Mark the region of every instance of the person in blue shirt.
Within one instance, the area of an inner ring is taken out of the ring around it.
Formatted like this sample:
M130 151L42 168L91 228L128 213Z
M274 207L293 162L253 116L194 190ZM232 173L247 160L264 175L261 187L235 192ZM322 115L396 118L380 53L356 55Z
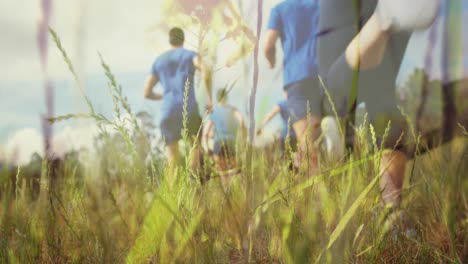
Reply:
M183 122L184 104L186 104L187 120L187 130L189 139L193 142L200 140L196 136L200 128L202 119L199 112L198 103L195 96L194 83L194 76L196 69L201 70L204 76L205 88L207 89L208 97L207 108L211 109L212 102L211 95L211 76L210 72L197 53L183 47L185 38L184 33L181 28L172 28L169 33L169 41L171 49L158 57L152 65L151 72L144 85L144 97L151 100L163 100L161 112L160 128L162 136L165 142L171 177L176 177L174 173L175 164L179 158L179 152L178 141L182 138L182 134L184 126ZM201 153L201 149L197 147L191 159L191 169L197 169ZM153 89L158 82L162 85L163 91L162 95L158 93L153 92ZM171 183L176 178L172 178Z
M278 102L266 116L257 130L257 135L261 134L265 126L279 113L282 121L282 127L281 134L279 140L280 145L282 153L284 153L286 149L287 143L291 147L291 151L297 151L297 138L291 124L290 114L287 102L287 100L283 100ZM286 141L289 140L289 142Z
M289 107L291 121L299 143L298 157L304 161L306 156L310 157L309 174L316 173L318 168L317 150L313 143L320 135L321 102L322 94L318 79L316 40L315 36L318 29L319 9L318 1L310 0L285 0L272 8L269 20L264 52L270 68L274 68L276 63L276 43L279 38L282 44L284 56L283 67L283 88L288 94L287 100Z
M237 143L239 139L245 138L245 127L242 115L235 107L227 103L228 97L228 91L224 88L217 91L217 103L209 117L204 133L207 141L211 134L214 138L213 155L217 168L221 177L221 182L225 190L228 187L230 178L239 173L239 169L237 165L235 153Z

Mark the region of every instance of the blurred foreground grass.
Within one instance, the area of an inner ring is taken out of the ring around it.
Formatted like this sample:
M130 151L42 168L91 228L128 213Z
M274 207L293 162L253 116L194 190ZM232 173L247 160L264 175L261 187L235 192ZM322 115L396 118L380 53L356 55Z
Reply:
M20 169L15 189L6 170L2 174L2 201L0 207L1 226L0 255L3 263L65 263L70 262L103 263L156 263L179 262L202 263L250 262L271 263L308 263L316 261L331 263L355 262L374 263L465 263L468 257L467 208L468 181L465 173L468 168L467 157L462 155L468 145L466 139L458 139L451 144L417 158L411 175L412 162L409 166L402 207L411 220L417 234L409 238L401 233L405 229L397 228L397 236L392 232L383 233L377 185L361 200L345 226L335 231L345 215L376 175L370 161L332 176L325 174L312 180L289 171L280 155L271 151L257 150L253 164L253 176L234 179L230 190L225 194L217 177L200 186L181 172L177 184L170 189L164 181L154 184L143 174L133 174L133 170L124 170L129 164L119 164L115 174L105 173L94 164L63 163L54 186L50 185L47 169L43 173L41 191L36 200L32 200ZM253 191L247 194L247 183Z

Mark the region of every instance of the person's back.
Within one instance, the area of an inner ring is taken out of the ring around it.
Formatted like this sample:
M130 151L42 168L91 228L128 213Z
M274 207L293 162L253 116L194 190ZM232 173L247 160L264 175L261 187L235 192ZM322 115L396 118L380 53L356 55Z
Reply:
M182 29L176 27L169 30L169 41L171 49L157 58L151 68L151 72L145 82L144 89L144 97L155 101L162 100L163 103L160 115L161 116L159 125L161 136L165 142L170 172L170 183L172 184L176 176L175 169L176 162L179 158L179 151L178 142L182 137L182 131L185 137L192 142L199 141L200 137L198 132L202 121L195 96L194 85L194 74L196 69L200 70L204 77L205 86L208 96L207 109L211 109L212 103L211 98L211 74L201 59L195 52L184 49L185 34ZM195 171L199 166L199 157L201 150L199 145L191 153L192 157L190 166ZM163 94L153 92L153 90L157 83L161 83L163 90ZM183 107L186 102L186 108Z
M286 86L294 82L317 76L316 42L315 37L317 31L318 19L318 1L308 0L287 0L272 8L270 21L268 27L271 29L275 29L279 30L281 40L284 53L284 70L283 74L284 84Z
M318 138L321 113L321 104L322 94L318 79L318 73L316 43L316 36L318 31L319 9L318 1L312 0L285 0L271 10L264 48L265 56L271 69L276 65L276 41L281 38L284 53L283 72L284 90L287 94L287 98L292 124L300 146L298 153L298 159L313 165L308 166L311 175L317 172L318 166L317 152L314 148L312 142Z
M201 123L201 119L195 95L194 86L194 76L195 68L193 61L198 55L194 52L186 49L182 47L178 47L163 54L156 59L151 70L153 75L157 77L163 89L163 102L161 110L161 115L160 126L163 136L168 144L180 140L183 127L184 104L186 104L186 112L188 121L187 126L190 135L195 135Z
M213 147L212 151L214 160L220 176L222 185L226 189L229 184L229 179L233 176L239 174L240 171L237 165L236 156L236 142L239 138L237 133L244 131L244 125L242 116L236 108L228 104L227 101L228 91L224 88L217 91L217 97L218 105L213 110L209 117L204 133L207 141L209 137L214 137Z
M233 142L236 140L239 129L239 125L240 125L235 113L237 111L235 107L225 104L227 105L219 105L214 108L212 114L211 112L210 119L213 121L215 130L214 135L214 141L219 142L226 141Z
M158 76L160 82L163 88L163 94L164 100L162 109L163 113L181 113L182 108L184 101L184 96L187 89L187 111L198 111L198 107L195 96L194 87L194 78L195 68L193 64L193 60L198 55L194 52L181 47L168 51L157 58L152 68L152 73Z

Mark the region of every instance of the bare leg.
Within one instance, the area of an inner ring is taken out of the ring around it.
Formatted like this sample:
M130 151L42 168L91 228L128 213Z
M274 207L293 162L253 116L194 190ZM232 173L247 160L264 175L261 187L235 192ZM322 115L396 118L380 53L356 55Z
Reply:
M320 119L317 117L312 116L296 121L293 125L294 132L296 133L298 140L298 157L300 160L300 164L307 166L309 176L315 175L318 171L318 153L317 149L314 145L315 140L319 138L320 134Z
M413 238L417 235L412 223L403 211L399 209L401 201L401 193L404 181L405 167L407 160L406 154L400 151L394 151L383 155L381 159L381 170L384 170L381 180L380 185L382 193L382 202L388 209L392 209L386 219L382 224L382 235L388 233L386 232L392 230L392 236L394 240L398 239L398 234L397 227L408 237Z
M231 178L232 177L238 174L237 162L236 161L235 157L231 157L227 158L216 155L214 155L214 159L220 176L222 186L225 192L226 191L230 188L229 187Z
M191 151L190 164L190 169L191 169L193 173L199 173L199 170L201 166L201 158L203 151L201 144L201 140L196 139L191 141L192 145L192 147L194 147L193 151Z
M179 149L178 142L176 142L170 144L166 146L166 155L168 160L168 164L169 172L167 177L167 181L171 187L175 183L176 177L176 171L175 171L177 163L179 159Z
M385 206L389 206L395 208L399 207L401 200L401 190L403 186L404 177L405 173L405 168L407 160L406 154L400 151L393 151L383 155L381 159L380 168L381 171L384 171L381 180L380 185L382 192L382 200Z

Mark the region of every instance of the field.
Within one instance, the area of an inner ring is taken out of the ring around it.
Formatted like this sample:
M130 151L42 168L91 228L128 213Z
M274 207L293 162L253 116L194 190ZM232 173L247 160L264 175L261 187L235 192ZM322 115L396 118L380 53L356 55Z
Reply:
M242 175L233 179L230 190L224 191L207 157L202 175L212 177L208 182L192 176L184 159L178 168L176 184L170 185L164 180L167 173L164 161L153 155L148 162L143 154L147 153L144 130L140 127L108 66L103 62L104 69L109 79L109 92L115 104L116 119L111 120L96 113L89 102L89 114L70 115L56 118L55 122L70 118L89 118L94 120L103 131L96 151L70 154L65 160L35 160L26 167L2 169L0 177L0 260L5 263L205 263L468 263L468 171L467 138L462 136L432 151L419 155L408 164L400 217L390 226L389 212L381 207L378 183L381 173L376 169L382 151L370 141L364 140L372 136L372 130L365 126L359 129L360 141L344 160L324 163L321 175L311 178L289 169L290 155L281 156L276 148L247 148L245 144L238 146L238 158L242 168ZM132 131L117 121L125 114L136 129ZM72 72L73 68L57 38L55 39ZM109 135L105 126L114 128L117 134ZM186 146L185 154L193 150Z

